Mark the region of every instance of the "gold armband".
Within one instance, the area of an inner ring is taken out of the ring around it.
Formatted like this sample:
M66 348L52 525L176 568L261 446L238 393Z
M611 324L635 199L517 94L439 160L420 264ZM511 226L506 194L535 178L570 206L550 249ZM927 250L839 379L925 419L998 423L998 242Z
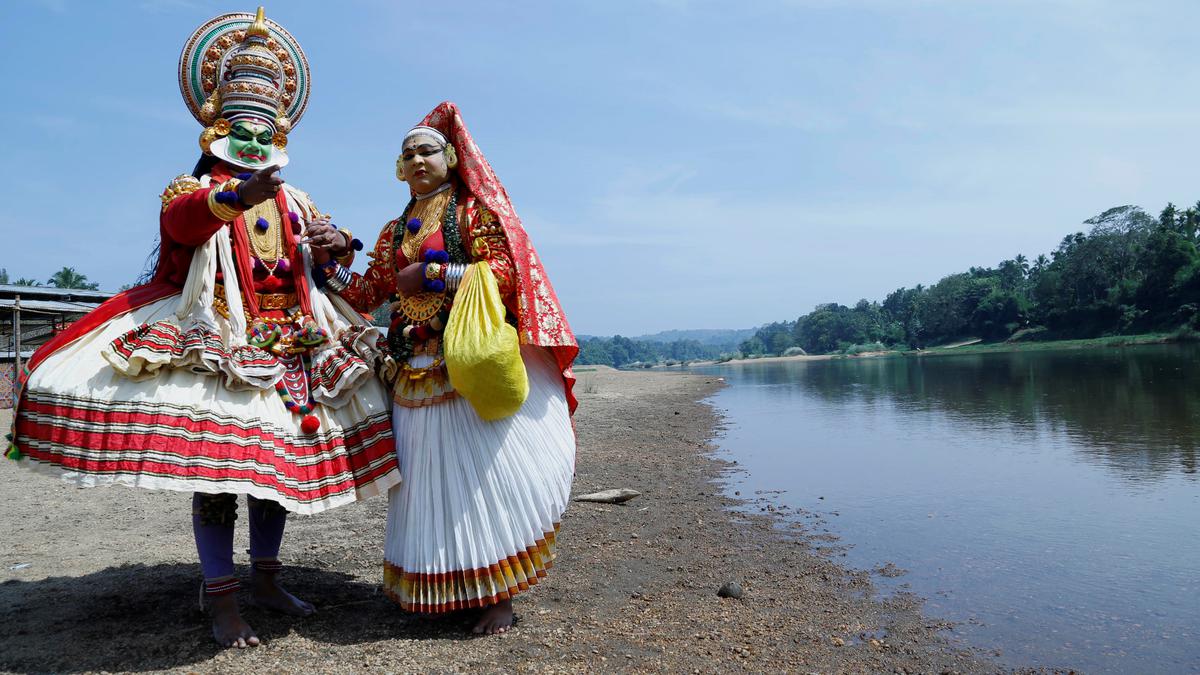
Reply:
M233 206L217 201L216 196L222 192L235 192L242 181L235 179L230 179L220 185L213 186L207 196L207 205L214 216L223 222L231 222L237 218L243 211Z

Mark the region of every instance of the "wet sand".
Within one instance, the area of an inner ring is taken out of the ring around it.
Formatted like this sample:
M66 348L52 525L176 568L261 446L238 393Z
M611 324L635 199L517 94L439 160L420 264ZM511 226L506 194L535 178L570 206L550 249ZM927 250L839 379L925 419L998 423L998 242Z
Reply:
M465 633L462 616L431 620L404 614L378 591L387 501L378 498L313 517L292 517L284 544L285 581L295 593L317 604L320 613L307 619L280 617L250 607L244 613L265 644L242 651L217 649L197 605L199 571L191 538L189 495L118 488L79 490L0 461L0 626L0 668L8 671L349 672L480 671L578 672L583 671L997 672L1005 669L950 640L947 623L920 615L920 599L906 595L878 599L867 574L842 568L836 542L786 523L765 507L724 497L718 482L733 467L712 457L710 440L721 421L701 400L721 385L713 378L681 372L622 372L599 369L580 373L579 450L574 494L624 487L643 493L623 506L573 502L564 517L557 563L543 582L516 598L518 625L507 635L476 638ZM239 573L247 574L245 520L238 521ZM718 598L717 589L727 581L742 584L742 599ZM0 427L9 428L8 411L0 411Z

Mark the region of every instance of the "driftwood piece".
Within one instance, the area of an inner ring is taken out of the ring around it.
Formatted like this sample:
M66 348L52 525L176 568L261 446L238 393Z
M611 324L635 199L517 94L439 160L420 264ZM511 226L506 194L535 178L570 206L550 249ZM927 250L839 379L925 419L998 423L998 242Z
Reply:
M612 489L576 496L573 501L616 504L623 503L639 496L641 493L632 489L622 488L620 489Z

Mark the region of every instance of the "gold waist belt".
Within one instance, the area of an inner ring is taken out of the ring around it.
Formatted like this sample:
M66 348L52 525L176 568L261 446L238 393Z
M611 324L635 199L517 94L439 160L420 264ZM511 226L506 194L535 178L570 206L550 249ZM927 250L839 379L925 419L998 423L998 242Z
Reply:
M297 294L293 293L256 293L257 302L260 310L277 310L290 309L298 304ZM215 285L215 297L223 301L226 300L225 288L223 284L219 283Z

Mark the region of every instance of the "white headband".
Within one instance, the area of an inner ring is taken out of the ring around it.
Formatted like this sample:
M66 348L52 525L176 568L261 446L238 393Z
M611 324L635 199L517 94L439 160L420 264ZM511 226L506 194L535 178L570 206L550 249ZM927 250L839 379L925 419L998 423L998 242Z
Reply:
M431 136L442 143L444 145L448 144L446 137L440 132L432 127L424 126L416 126L406 134L402 142L406 142L411 138L415 136L424 135Z

